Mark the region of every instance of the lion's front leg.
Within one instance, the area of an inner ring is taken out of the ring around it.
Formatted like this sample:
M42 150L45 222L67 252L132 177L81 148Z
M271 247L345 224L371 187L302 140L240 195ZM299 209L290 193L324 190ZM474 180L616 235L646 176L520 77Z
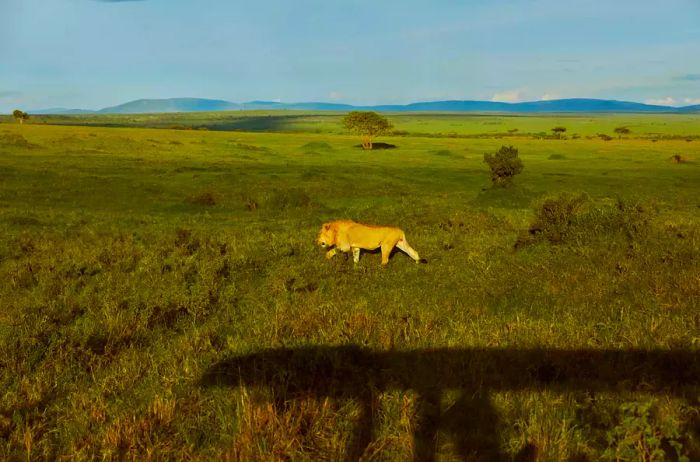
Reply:
M360 258L360 248L357 247L353 247L352 250L353 255L353 259L354 263L358 263Z
M337 247L332 249L325 253L326 259L329 259L333 257L338 251Z

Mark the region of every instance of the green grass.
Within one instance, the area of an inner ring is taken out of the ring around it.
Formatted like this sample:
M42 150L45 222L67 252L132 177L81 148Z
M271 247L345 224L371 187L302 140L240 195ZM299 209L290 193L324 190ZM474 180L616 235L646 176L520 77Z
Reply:
M599 134L606 134L618 139L613 129L624 126L632 131L622 138L662 139L667 138L698 140L700 136L700 114L674 114L668 115L642 114L559 114L550 116L532 115L482 114L460 113L429 113L397 113L388 115L397 134L412 136L451 137L496 137L518 139L535 136L552 136L552 128L559 126L566 128L565 137L595 137ZM105 126L220 130L231 131L341 134L345 132L340 122L345 113L324 111L320 112L287 110L283 111L236 111L205 113L142 114L84 115L77 116L49 115L32 116L32 123ZM0 116L0 120L10 122L12 118Z
M353 147L359 140L342 133L334 115L300 114L300 118L261 123L262 113L234 128L273 130L269 133L101 127L97 125L205 126L224 129L234 113L44 119L48 122L91 124L95 126L53 126L36 123L0 125L0 459L71 458L336 459L349 450L351 429L358 421L358 401L291 393L293 382L284 387L203 387L202 378L213 366L232 357L272 348L358 345L380 353L446 348L646 349L698 352L700 341L700 278L700 149L698 116L646 115L520 117L416 114L391 117L396 127L414 135L379 138L399 148L368 153ZM634 448L636 430L625 423L629 409L645 409L644 423L659 434L667 455L676 454L666 443L676 441L691 459L700 458L698 382L685 394L669 389L669 397L651 395L643 382L618 393L535 389L492 392L491 399L497 435L493 444L509 458L535 451L540 460L594 460ZM364 253L357 267L341 256L327 262L313 241L322 222L342 218L400 226L429 265L417 265L398 252L383 269L378 254ZM365 456L373 460L407 460L416 452L412 435L420 425L421 396L399 388L372 390L377 429ZM536 238L515 249L535 220L535 206L564 193L585 193L586 200L567 224L562 239ZM512 188L493 190L483 156L504 144L517 146L525 167ZM441 430L433 443L442 461L459 456L454 442ZM538 139L537 133L561 124L580 139ZM594 136L622 125L632 128L631 136L605 141ZM456 389L443 397L443 410L461 401ZM688 162L675 164L669 158L678 152ZM521 136L500 136L515 127ZM451 131L475 138L449 137Z

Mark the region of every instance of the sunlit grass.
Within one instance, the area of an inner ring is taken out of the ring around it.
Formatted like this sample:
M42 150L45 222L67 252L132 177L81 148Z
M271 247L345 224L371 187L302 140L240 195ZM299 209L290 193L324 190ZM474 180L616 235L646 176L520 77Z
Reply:
M0 124L0 421L0 458L146 458L312 459L340 457L347 449L350 429L359 421L356 401L311 396L295 397L277 409L273 389L201 387L201 377L210 366L233 355L280 347L358 345L379 351L480 347L617 348L680 349L698 352L700 291L697 264L700 253L700 141L683 138L699 134L693 116L507 117L446 117L413 115L391 121L409 132L481 134L512 128L533 134L561 124L571 128L566 133L596 134L624 124L633 130L628 139L537 139L533 136L471 139L400 136L380 138L398 149L368 152L354 147L359 140L336 132L333 118L313 121L322 133L268 133ZM635 394L599 396L533 391L496 394L492 399L499 420L501 452L513 456L533 445L543 460L598 460L608 448L607 434L622 423L621 402L650 400L642 385ZM341 218L401 226L412 245L430 264L420 265L398 252L384 269L377 254L364 253L357 267L341 256L327 262L313 241L322 222ZM364 454L383 460L406 460L414 455L412 434L418 424L412 391L377 390L375 439ZM535 220L534 205L565 192L588 197L569 233L560 243L541 238L516 249L515 244ZM675 421L687 454L699 457L697 402L670 398L655 402L654 414ZM512 188L493 190L483 153L496 151L503 144L516 145L525 167ZM456 443L441 434L435 446L448 461ZM657 130L679 139L640 139ZM669 158L679 152L690 161L678 165ZM443 407L455 401L447 395Z

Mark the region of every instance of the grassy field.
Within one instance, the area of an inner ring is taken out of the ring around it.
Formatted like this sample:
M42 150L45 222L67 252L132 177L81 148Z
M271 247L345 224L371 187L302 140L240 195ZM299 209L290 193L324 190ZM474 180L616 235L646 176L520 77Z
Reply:
M360 140L341 132L335 114L211 114L35 118L26 124L0 124L0 460L62 459L387 460L700 460L700 116L642 115L516 117L424 114L390 116L400 135L379 138L397 148L367 152L355 147ZM428 265L420 265L398 252L383 269L378 254L364 253L358 265L340 255L329 261L313 242L322 222L341 218L400 226ZM504 144L517 146L525 167L511 188L493 188L483 156ZM627 125L631 135L606 141L595 135ZM540 135L558 124L567 127L567 140ZM207 127L209 131L138 128L126 126Z
M517 139L527 137L552 135L551 129L556 126L565 126L567 137L597 137L600 133L617 137L614 132L615 127L627 127L631 131L625 138L700 140L700 114L673 114L661 116L653 114L561 114L552 116L454 113L398 113L389 115L396 134L404 136L455 137L497 137ZM77 116L47 115L31 117L37 123L121 127L193 129L258 132L270 132L344 134L340 121L344 114L333 112L286 111L237 111L206 113L85 115Z

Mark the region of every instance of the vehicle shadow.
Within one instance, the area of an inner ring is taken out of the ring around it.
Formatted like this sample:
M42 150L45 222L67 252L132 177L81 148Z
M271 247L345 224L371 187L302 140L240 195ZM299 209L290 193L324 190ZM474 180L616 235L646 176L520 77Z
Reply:
M564 393L574 391L619 393L635 391L697 400L700 387L700 353L693 351L661 350L582 350L485 348L462 349L452 348L403 351L377 351L351 345L332 347L278 348L229 358L210 366L201 379L202 386L265 386L273 388L277 406L283 406L284 401L306 396L321 398L352 399L361 405L361 414L346 455L346 460L358 460L372 440L374 425L373 404L378 393L394 390L411 390L418 395L416 419L421 423L414 427L414 461L430 461L435 459L435 443L438 430L450 435L461 458L465 460L507 460L499 447L498 416L490 400L490 393L499 391L544 390ZM457 403L446 410L440 408L444 392L459 391ZM534 449L526 446L515 460L535 460L537 456Z

